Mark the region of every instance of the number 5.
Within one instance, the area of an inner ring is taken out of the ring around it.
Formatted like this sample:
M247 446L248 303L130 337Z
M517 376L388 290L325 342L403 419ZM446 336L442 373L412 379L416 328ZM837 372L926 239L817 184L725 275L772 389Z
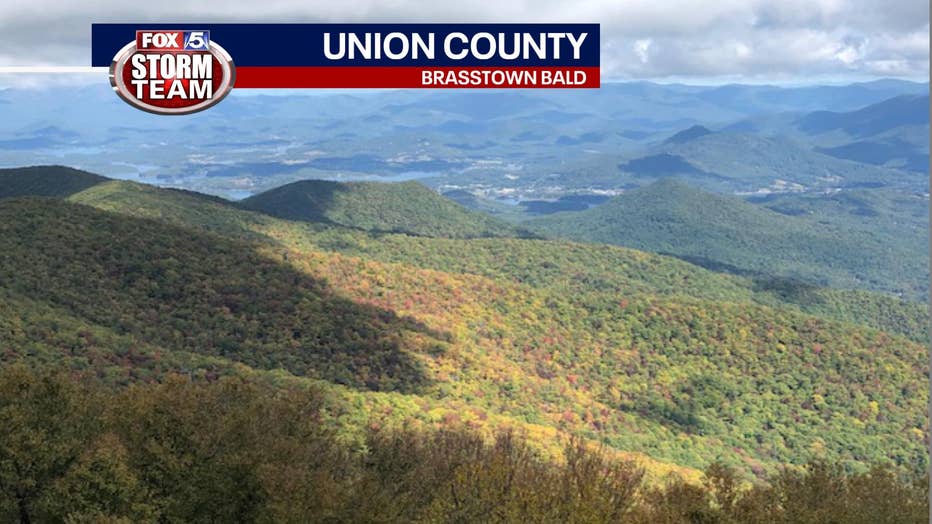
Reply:
M204 33L200 31L191 32L186 43L185 47L189 49L202 49L206 48L206 44L203 35Z

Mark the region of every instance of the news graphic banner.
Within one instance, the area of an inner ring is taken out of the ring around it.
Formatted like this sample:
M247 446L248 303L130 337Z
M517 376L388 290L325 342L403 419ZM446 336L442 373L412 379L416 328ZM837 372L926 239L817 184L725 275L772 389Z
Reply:
M92 67L110 67L111 83L116 93L132 105L155 113L184 114L204 109L220 101L233 88L599 88L599 24L92 24Z

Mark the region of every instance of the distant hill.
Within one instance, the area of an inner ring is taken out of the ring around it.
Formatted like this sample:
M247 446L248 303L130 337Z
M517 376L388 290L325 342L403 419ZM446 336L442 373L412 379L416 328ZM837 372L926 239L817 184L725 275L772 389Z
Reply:
M105 177L64 166L34 166L28 167L5 169L0 169L0 198L24 196L39 196L63 198L109 180Z
M882 231L891 235L908 237L921 244L928 244L929 218L929 198L923 194L884 189L862 189L833 192L825 194L817 193L796 194L792 193L774 194L749 197L747 200L786 215L801 216L852 230Z
M434 237L464 238L522 236L517 228L487 215L469 210L418 183L340 182L309 180L292 183L245 199L241 204L244 208L291 220L339 225L369 231L392 232Z
M731 126L730 130L705 133L695 129L677 138L658 143L651 147L626 153L595 154L579 158L566 172L555 176L554 181L577 190L588 188L615 188L636 182L638 186L664 178L677 177L696 187L719 193L767 193L791 190L800 191L887 187L913 191L925 191L928 186L928 178L914 172L895 169L896 165L880 166L839 158L814 149L805 135L786 136L736 131ZM617 165L617 170L606 169L613 163Z
M724 128L729 131L755 132L773 136L779 135L791 137L812 147L815 151L834 157L869 164L926 173L929 165L929 97L926 90L926 94L901 95L864 106L856 110L840 112L823 110L801 114L787 113L755 117L737 122Z
M769 188L780 181L799 184L807 188L863 187L892 186L916 189L927 186L927 179L913 174L840 159L811 149L803 142L779 136L768 136L739 132L718 132L700 136L684 142L662 144L649 158L667 155L677 157L702 172L712 173L726 180L718 189L730 191L755 191ZM629 165L642 160L630 160Z
M576 213L562 213L526 222L528 227L543 234L567 239L608 243L673 255L709 268L744 274L766 274L841 288L882 290L917 298L925 297L928 279L928 246L910 237L901 237L879 231L867 232L800 216L791 216L753 205L736 198L704 192L674 180L663 180L648 186L623 194L596 208Z
M819 147L818 151L836 157L877 165L886 165L926 173L929 166L929 95L923 96L900 96L852 112L840 113L822 111L808 114L798 120L796 124L802 132L812 135L824 135L832 137L832 141L840 144L829 147ZM850 142L840 139L839 135L855 139Z
M817 151L834 157L870 164L894 167L919 172L926 172L929 167L929 154L899 139L875 142L869 141L859 141L835 147L816 148Z
M576 192L603 190L631 189L664 178L677 177L703 189L721 193L747 193L777 191L799 184L798 190L846 187L865 187L892 186L918 188L926 184L924 180L914 174L840 159L811 150L811 145L790 138L729 130L706 133L697 128L646 147L623 151L599 152L573 157L567 161L567 167L546 177L548 183Z
M566 211L582 211L607 201L610 197L605 195L595 194L574 194L572 195L565 195L553 200L531 200L521 201L519 205L526 213L534 215L549 214Z
M928 84L887 79L877 81L839 86L815 86L792 87L737 85L712 86L701 90L696 97L722 106L749 113L762 114L827 108L838 111L844 111L874 103L902 94L919 94L928 91Z
M705 127L700 125L696 125L675 134L666 140L665 143L683 143L712 133L712 131Z
M929 95L921 96L903 95L850 112L841 112L819 111L808 114L798 120L797 125L804 131L810 134L819 134L840 129L853 137L862 137L876 135L897 127L915 125L928 125L930 108Z
M637 177L667 177L678 175L721 178L717 175L704 171L680 156L666 153L662 153L634 159L619 165L619 169L632 174Z

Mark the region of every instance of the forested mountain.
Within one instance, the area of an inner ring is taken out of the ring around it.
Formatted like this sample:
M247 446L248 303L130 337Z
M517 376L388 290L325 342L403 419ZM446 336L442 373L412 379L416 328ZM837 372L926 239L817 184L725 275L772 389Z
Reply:
M244 211L222 201L193 193L161 189L130 182L112 181L73 195L68 200L123 214L156 219L185 227L194 227L245 240L271 242L301 249L332 251L372 260L410 265L452 273L474 274L507 282L543 287L572 295L580 293L601 295L609 299L620 294L643 293L687 296L712 300L751 301L765 305L789 306L828 318L859 323L922 341L928 340L927 310L925 305L877 293L824 288L798 281L770 276L744 277L713 272L674 258L606 245L520 239L447 239L367 232L325 225L283 221L263 214Z
M807 151L845 146L860 140L899 149L895 140L854 139L840 132L838 141L824 140L829 135L809 135L799 131L793 122L816 110L844 114L900 96L928 95L928 84L886 80L879 82L824 86L783 86L749 85L697 86L643 82L604 82L600 89L588 91L541 90L533 92L490 90L481 93L448 91L321 92L231 97L224 105L207 114L195 133L184 120L153 120L145 114L129 111L107 85L80 86L66 93L26 88L9 88L0 93L5 118L0 123L0 152L6 165L65 164L120 178L241 199L294 181L312 179L369 180L417 180L441 192L457 189L508 195L526 200L554 198L592 188L616 190L644 182L617 169L619 164L661 152L653 150L676 133L698 125L716 132L747 121L746 134L792 135L790 143ZM756 164L737 154L741 141L718 149L722 163L697 166L703 171L729 177L729 163L738 162L747 177L761 167L773 172L786 163L784 176L801 173L807 162L795 163L794 154L780 154L781 143L767 161ZM913 146L928 143L927 122L907 134L890 130ZM773 179L758 178L753 188L727 186L728 191L753 190L773 184ZM695 164L694 160L674 151L662 151ZM919 167L918 157L912 157L910 170ZM846 153L832 151L822 157L840 156ZM773 127L760 119L780 121ZM893 161L888 167L906 167ZM722 190L711 183L706 189ZM927 145L917 152L928 154Z
M288 219L337 225L370 231L397 232L423 236L460 238L515 236L519 234L517 228L486 215L469 210L416 182L397 183L359 182L342 183L318 180L310 180L289 184L246 199L241 203L245 208Z
M870 164L891 166L927 174L929 165L929 95L921 96L901 96L851 112L844 113L822 112L808 114L795 123L796 127L822 144L818 151L837 157Z
M816 111L803 114L786 114L757 117L734 124L729 129L777 135L791 136L812 144L815 151L828 155L861 163L892 167L910 171L927 173L929 165L929 97L927 89L924 93L901 95L850 111Z
M700 125L696 125L682 131L678 132L663 142L665 143L670 144L684 143L695 139L713 133L707 128Z
M718 459L747 473L773 471L777 464L825 457L857 470L876 460L905 465L923 460L925 353L922 344L839 319L844 308L818 310L820 299L809 303L814 314L802 313L793 293L755 289L749 281L711 273L675 260L616 248L513 239L454 240L373 234L332 226L281 221L196 195L111 181L72 195L69 200L111 209L104 211L60 200L16 199L0 202L5 334L5 359L96 372L116 383L150 379L175 369L205 377L239 372L237 366L281 372L325 386L360 407L346 409L343 421L380 420L391 426L405 420L492 428L517 425L528 430L534 445L553 453L558 435L577 434L659 462L647 462L655 473L675 465L699 468ZM843 302L860 295L828 295ZM522 263L523 253L540 258Z
M673 255L709 268L750 275L768 275L839 288L880 290L920 300L926 296L928 284L928 243L923 230L915 229L912 235L885 233L882 229L867 231L839 222L832 223L802 214L793 216L750 204L737 198L703 192L679 181L668 179L623 194L602 205L587 211L552 215L527 222L528 227L552 236L580 241L602 242Z
M840 159L805 147L801 142L781 136L763 136L746 132L719 131L676 142L667 142L656 150L654 154L666 154L680 158L699 171L723 177L731 189L748 192L769 188L778 180L808 188L859 187L869 183L869 188L875 185L916 188L925 181L920 176ZM673 169L665 173L654 173L655 177L681 174ZM621 165L622 170L630 169L630 166Z
M72 194L109 180L105 177L64 166L34 166L21 168L0 169L0 198L27 196L65 197Z
M821 134L833 131L841 131L854 138L863 138L877 135L904 126L928 126L929 95L902 95L854 111L841 113L828 111L822 111L810 113L799 119L796 124L803 131L809 134Z
M748 201L785 215L802 217L820 224L827 224L847 229L853 234L873 235L878 233L895 237L909 238L925 246L928 237L929 223L929 201L927 195L882 188L875 188L824 193L786 193L748 196Z

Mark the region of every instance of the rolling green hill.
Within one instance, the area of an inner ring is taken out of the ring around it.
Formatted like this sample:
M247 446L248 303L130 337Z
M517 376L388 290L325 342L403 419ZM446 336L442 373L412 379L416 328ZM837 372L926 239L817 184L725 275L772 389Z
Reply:
M915 174L840 159L806 148L803 143L777 136L769 137L746 133L722 131L703 135L690 140L664 144L657 152L680 157L700 171L717 175L728 180L727 184L732 190L751 191L770 187L778 180L799 184L808 188L857 187L865 185L878 185L915 189L925 185L926 179ZM672 172L665 175L678 174Z
M921 300L925 298L929 281L927 244L918 230L914 238L875 231L869 233L837 224L828 224L802 216L790 216L750 204L736 198L706 193L674 180L664 180L624 194L588 211L553 215L528 222L527 227L551 236L575 240L608 243L673 255L709 268L751 275L767 275L845 289L864 289L879 290Z
M17 199L0 202L0 283L11 307L3 310L3 354L6 361L59 362L83 371L104 362L100 371L123 380L150 377L171 369L224 374L237 364L351 389L368 415L371 395L393 395L386 401L397 407L378 416L389 421L414 420L482 425L521 424L529 428L539 446L552 447L554 435L573 433L669 463L699 468L718 458L741 468L769 470L781 462L805 462L823 454L858 470L868 461L886 460L905 465L921 459L924 448L924 347L868 328L760 305L633 292L607 301L466 274L440 272L282 245L263 245L54 200Z
M396 183L356 182L345 183L313 180L292 183L249 198L242 202L243 207L285 219L331 224L371 231L404 233L419 236L464 238L517 236L521 233L515 227L484 214L471 211L445 198L416 182Z
M61 166L33 166L31 167L0 169L0 198L23 196L41 196L62 198L109 180L105 177L72 168Z
M925 94L901 95L847 112L817 111L802 115L786 114L757 117L734 124L728 129L751 131L760 134L791 136L814 147L815 151L834 157L869 164L922 173L927 173L929 165L929 98L927 90Z
M566 190L580 192L593 189L610 190L645 185L664 178L677 177L698 188L722 194L780 192L790 190L823 191L881 187L923 193L928 191L928 179L923 173L905 169L903 164L877 165L885 162L867 162L856 154L848 161L842 154L818 147L848 146L870 157L870 152L849 141L814 143L811 137L795 131L772 135L762 132L747 132L737 125L720 130L687 129L664 140L642 148L627 151L609 150L559 159L559 169L543 166L539 169L556 172L547 177L547 185L558 185ZM922 144L922 132L909 132L911 143ZM903 137L887 137L885 145L893 145Z
M486 432L507 427L525 430L534 446L549 454L559 453L561 439L570 434L606 444L622 456L637 458L655 474L699 468L718 460L759 476L782 465L825 458L858 472L877 461L905 467L925 461L926 352L923 345L867 326L871 314L852 298L871 302L873 294L820 294L819 290L759 286L761 282L713 273L674 259L614 247L518 239L459 240L377 234L337 226L284 221L190 194L113 181L72 195L68 201L32 198L0 200L0 359L95 373L114 384L153 379L173 370L210 379L223 375L257 374L278 381L319 385L329 394L328 423L340 428L340 438L359 447L359 427L469 427ZM827 309L807 314L794 301ZM863 318L842 320L844 307Z
M417 366L398 348L403 337L413 342L425 329L388 311L349 301L328 289L326 283L288 269L258 256L249 245L152 221L104 213L87 207L47 200L21 199L6 201L0 209L0 243L4 263L0 275L7 295L51 305L68 313L69 317L173 351L225 358L261 369L284 369L301 376L318 376L337 382L378 389L414 389L420 382ZM375 377L363 378L357 373L363 369L371 369Z
M867 235L877 233L908 238L922 245L927 245L929 226L929 198L925 194L882 188L875 189L849 190L828 193L804 194L785 193L748 197L749 201L785 215L803 217L821 224L829 224L855 232L862 232Z
M337 252L376 261L402 264L447 272L479 275L508 283L516 283L553 290L584 301L611 300L616 296L637 293L677 295L721 301L752 302L773 306L792 307L827 318L852 322L903 335L920 342L928 340L927 311L924 305L877 293L824 288L801 282L765 276L751 278L713 272L675 258L612 246L526 239L446 239L366 232L327 225L285 221L254 212L242 210L222 201L192 193L161 189L132 182L112 181L73 195L68 200L123 214L165 221L181 227L192 227L244 240L266 242L294 249Z
M899 127L910 126L929 126L928 116L930 108L929 95L902 95L846 113L819 111L807 114L797 120L796 124L803 132L814 135L837 131L842 131L855 138L861 138L878 135Z

